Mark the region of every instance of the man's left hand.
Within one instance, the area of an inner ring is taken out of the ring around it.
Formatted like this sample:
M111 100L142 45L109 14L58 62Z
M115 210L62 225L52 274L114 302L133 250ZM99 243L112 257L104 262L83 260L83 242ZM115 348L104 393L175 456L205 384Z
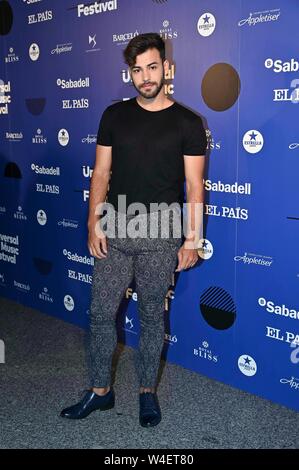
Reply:
M198 259L198 254L197 250L191 242L187 241L186 241L179 250L178 253L178 266L175 272L191 268L192 267L197 263Z

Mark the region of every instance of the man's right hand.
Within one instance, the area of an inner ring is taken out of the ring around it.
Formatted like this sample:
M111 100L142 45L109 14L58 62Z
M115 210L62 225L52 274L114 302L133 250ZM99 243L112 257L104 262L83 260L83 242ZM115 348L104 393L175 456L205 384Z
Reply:
M88 236L88 248L91 255L100 259L105 258L107 254L107 238L99 227L94 224L88 226L89 233Z

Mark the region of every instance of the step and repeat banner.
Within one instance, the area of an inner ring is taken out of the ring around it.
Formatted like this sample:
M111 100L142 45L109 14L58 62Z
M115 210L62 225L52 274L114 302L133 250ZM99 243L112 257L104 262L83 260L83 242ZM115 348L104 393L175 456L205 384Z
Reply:
M116 0L81 3L77 0L1 0L0 5L0 186L0 295L85 328L88 328L93 259L87 249L87 218L90 180L93 170L98 124L103 111L109 104L137 96L121 53L129 40L139 33L158 32L166 41L170 70L165 82L165 93L202 116L208 139L205 178L205 232L199 251L200 263L194 268L174 275L165 300L166 335L163 355L168 361L299 411L299 206L298 201L299 143L298 113L299 89L298 21L299 2L294 0ZM133 280L120 307L118 319L119 339L136 348L139 335L138 304Z

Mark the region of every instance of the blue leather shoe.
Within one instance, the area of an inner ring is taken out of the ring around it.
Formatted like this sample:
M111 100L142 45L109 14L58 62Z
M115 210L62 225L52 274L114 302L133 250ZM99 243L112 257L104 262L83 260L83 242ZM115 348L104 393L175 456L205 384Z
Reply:
M63 409L60 414L61 417L72 419L82 419L88 416L92 411L99 410L104 411L113 408L115 403L115 397L113 389L110 389L108 393L102 396L97 395L96 393L89 389L82 400L78 403L70 407Z
M144 427L149 427L156 426L161 420L161 411L159 406L158 399L156 393L147 392L139 394L140 410L139 419L140 425Z

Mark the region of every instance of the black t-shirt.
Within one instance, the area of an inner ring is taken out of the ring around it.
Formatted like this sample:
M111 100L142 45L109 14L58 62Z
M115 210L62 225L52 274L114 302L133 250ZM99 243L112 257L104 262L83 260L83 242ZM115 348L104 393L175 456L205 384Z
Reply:
M97 138L97 145L112 146L112 171L107 198L107 202L113 204L115 210L121 210L118 205L118 195L126 194L126 207L135 202L140 202L144 204L147 212L151 210L150 203L160 203L164 202L168 204L175 202L182 204L183 200L184 168L184 162L183 155L205 155L207 143L206 134L200 117L190 110L176 102L167 108L159 111L149 111L140 106L135 97L129 100L115 103L106 108L100 121Z

